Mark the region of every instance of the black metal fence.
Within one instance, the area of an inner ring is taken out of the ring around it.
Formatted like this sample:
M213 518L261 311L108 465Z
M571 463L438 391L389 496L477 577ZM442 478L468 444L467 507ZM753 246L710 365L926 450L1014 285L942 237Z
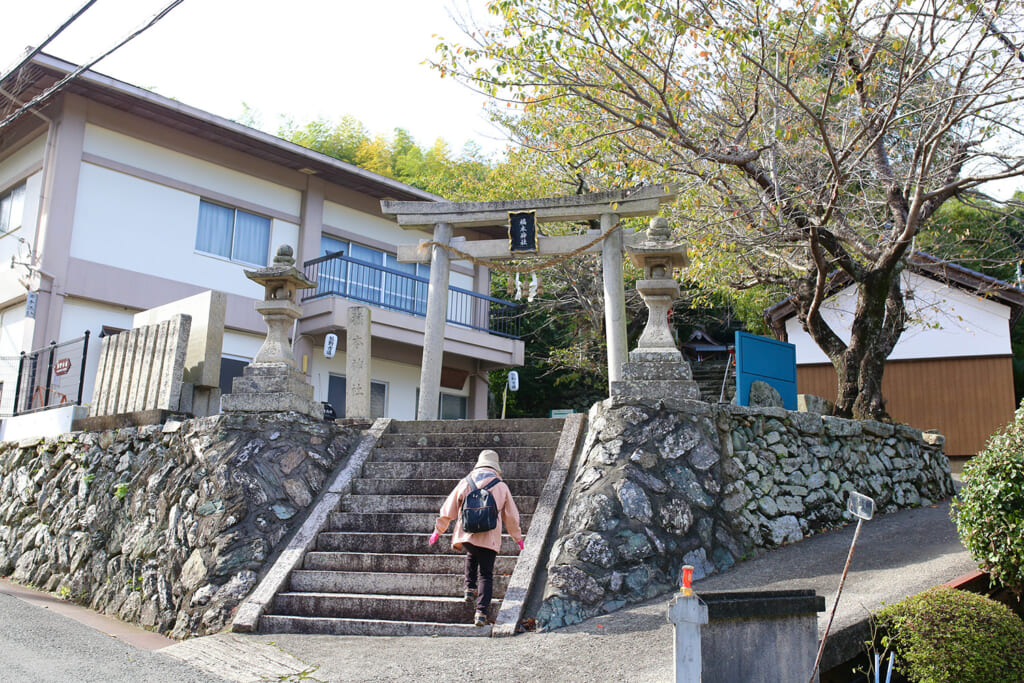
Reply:
M5 415L14 415L71 405L81 405L90 332L86 331L82 337L59 343L52 343L46 347L22 354L18 357L0 358L0 375L3 379L0 385L0 410ZM7 380L14 365L14 381L8 390Z

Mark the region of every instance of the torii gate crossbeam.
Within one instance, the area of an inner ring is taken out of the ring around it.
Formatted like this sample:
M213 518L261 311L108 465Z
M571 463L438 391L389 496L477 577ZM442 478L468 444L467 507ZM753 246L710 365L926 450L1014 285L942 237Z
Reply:
M409 202L382 200L382 213L395 215L399 226L408 229L433 228L433 244L428 251L417 245L400 245L398 256L399 262L430 262L430 272L417 420L437 419L443 352L450 256L445 246L450 246L454 232L459 229L503 226L507 228L510 212L535 211L537 223L600 220L602 239L584 252L601 250L604 292L609 382L621 380L621 367L628 357L622 265L625 241L631 241L633 234L618 227L620 218L657 215L661 205L677 197L676 187L659 185L574 196L494 202ZM537 252L511 252L508 239L468 241L458 245L458 250L476 259L499 260L554 257L578 251L599 236L595 230L588 235L566 236L537 236Z

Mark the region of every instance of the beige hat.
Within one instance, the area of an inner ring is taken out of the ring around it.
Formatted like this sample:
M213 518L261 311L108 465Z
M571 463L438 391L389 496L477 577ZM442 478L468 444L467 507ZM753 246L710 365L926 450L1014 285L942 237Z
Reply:
M491 450L484 450L480 452L475 468L485 467L493 469L500 475L501 473L499 457L495 451Z

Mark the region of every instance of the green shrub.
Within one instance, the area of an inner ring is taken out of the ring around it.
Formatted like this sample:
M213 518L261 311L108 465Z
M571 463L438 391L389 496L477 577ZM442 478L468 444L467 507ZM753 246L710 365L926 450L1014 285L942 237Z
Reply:
M885 608L875 617L883 635L883 643L896 652L898 669L916 683L1024 683L1024 622L1004 605L980 595L945 587L937 587Z
M963 543L982 570L987 572L997 581L1020 596L1024 590L1024 405L1015 412L1013 421L1002 431L992 436L983 451L968 462L963 469L964 484L954 503L953 516Z

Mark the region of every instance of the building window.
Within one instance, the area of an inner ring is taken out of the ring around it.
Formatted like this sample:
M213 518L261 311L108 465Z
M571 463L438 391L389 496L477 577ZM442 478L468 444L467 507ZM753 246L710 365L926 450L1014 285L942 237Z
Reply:
M223 356L221 360L219 385L222 395L231 393L233 380L234 378L242 376L244 368L248 366L250 361L245 359Z
M245 211L200 200L196 245L198 251L219 256L238 262L266 267L268 260L271 222L269 218L250 213Z
M20 228L22 224L24 201L26 185L23 183L0 195L0 233L5 233Z
M344 376L331 374L329 378L328 393L328 401L334 409L338 417L346 417L345 408L346 380ZM386 404L387 384L382 382L371 381L370 409L372 418L384 417L386 410Z
M439 419L445 420L454 419L466 419L467 415L467 397L449 394L443 392L440 394L439 409Z

